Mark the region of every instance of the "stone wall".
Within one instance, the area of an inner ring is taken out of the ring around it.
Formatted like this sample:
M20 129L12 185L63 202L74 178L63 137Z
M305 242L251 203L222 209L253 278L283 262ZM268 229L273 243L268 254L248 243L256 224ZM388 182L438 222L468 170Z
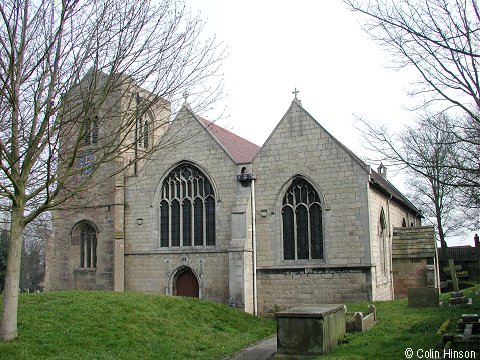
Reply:
M301 107L295 101L291 106L253 161L253 170L256 177L256 191L258 262L259 268L283 267L303 265L370 265L367 191L368 173L358 161L327 132ZM318 192L322 202L324 251L324 258L320 260L294 261L285 261L283 256L282 233L282 217L281 212L283 196L291 181L297 175L304 176Z
M289 109L265 143L253 162L253 170L256 177L257 242L258 262L258 292L259 314L268 314L288 306L311 303L338 302L369 299L371 295L369 227L367 188L368 180L368 172L363 163L354 156L314 120L295 100ZM322 202L323 226L323 259L297 260L284 260L283 251L282 218L282 203L285 192L293 178L298 175L310 182L318 193ZM343 268L348 266L359 267L363 270L331 270L331 268Z
M48 242L46 254L46 290L73 290L77 289L98 290L114 290L114 215L115 211L114 206L99 206L75 211L57 210L53 212L53 233ZM80 246L72 241L72 230L77 223L86 220L94 224L98 230L97 235L97 265L95 269L80 269Z
M259 270L258 275L258 287L259 291L258 302L259 315L271 316L276 312L290 307L311 304L335 304L369 300L371 296L370 289L369 268L359 268L339 269L323 269Z
M130 171L128 164L133 158L133 141L135 137L135 120L137 112L136 93L143 99L159 101L147 111L152 123L150 131L151 145L164 132L170 111L169 103L140 88L128 80L102 100L100 95L91 95L89 99L85 100L85 94L80 91L80 87L87 87L92 75L90 72L76 87L72 88L64 98L65 104L62 116L80 120L66 123L60 135L60 146L61 160L66 161L77 141L82 135L81 128L84 118L96 115L98 122L98 136L95 142L84 143L83 139L79 140L81 146L72 172L78 172L66 180L66 188L71 189L76 193L66 201L54 208L52 218L53 233L47 244L46 253L46 290L81 289L110 290L123 291L124 204L124 175ZM88 221L97 231L96 268L80 268L80 244L72 238L72 230L80 221ZM82 172L82 159L85 155L94 156L92 168L85 167ZM94 110L88 108L88 104L81 104L84 100L95 103ZM72 195L63 189L58 198ZM125 142L120 145L120 151L115 150L121 138ZM103 155L112 152L108 157L109 161L104 160ZM99 88L104 83L100 75ZM65 163L60 162L60 168L66 167ZM99 159L101 164L94 164Z
M178 251L167 254L150 253L138 254L126 254L125 259L125 289L129 291L136 291L150 293L155 293L165 295L175 295L175 286L174 281L178 271L187 268L191 269L199 281L200 297L209 300L227 304L229 300L228 287L228 252L218 253L220 252L190 252L184 253Z
M427 287L427 273L426 269L427 265L427 259L416 258L412 259L404 258L393 259L393 265L394 273L393 271L395 294L395 299L407 298L409 288L416 288Z
M393 200L387 195L372 186L369 186L370 228L371 245L373 300L385 300L392 299L394 295L392 283L393 279L392 272L392 242L394 231L394 227L401 227L403 222L418 224L420 223L420 219L409 211L403 206ZM384 214L386 225L385 231L382 231L380 220L382 209Z
M131 291L140 291L166 294L171 292L173 284L169 284L167 279L183 266L191 267L181 260L182 255L187 258L201 286L200 297L225 303L229 303L229 253L232 237L231 229L232 211L237 199L237 175L238 169L236 164L192 114L184 107L172 123L159 145L160 149L141 170L137 176L127 178L125 192L127 206L125 212L125 289ZM160 191L163 180L176 165L186 161L196 166L208 177L215 190L215 198L216 242L214 246L194 246L170 248L160 247L159 220ZM200 260L202 269L201 276L199 272ZM165 262L169 262L169 271Z

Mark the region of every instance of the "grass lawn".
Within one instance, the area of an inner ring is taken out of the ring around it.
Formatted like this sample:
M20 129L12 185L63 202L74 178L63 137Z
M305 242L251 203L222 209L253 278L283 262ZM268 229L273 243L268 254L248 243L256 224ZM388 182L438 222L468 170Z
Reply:
M51 292L20 295L18 325L19 337L16 341L8 343L0 342L0 359L171 359L222 359L248 345L275 333L275 321L255 317L224 305L194 299L133 293L95 292L71 291L73 292Z
M480 291L480 285L475 287L463 290L465 295L473 298L473 304L469 306L464 305L448 306L449 293L440 295L444 302L441 307L433 308L408 308L406 299L394 301L375 302L377 309L377 324L367 332L361 333L347 333L345 342L329 354L317 358L317 360L338 359L379 359L383 360L392 359L406 359L405 350L410 347L414 352L412 359L424 358L429 359L427 350L440 350L441 342L441 335L437 334L437 331L447 319L451 319L449 328L455 328L458 321L463 313L480 313L480 296L475 293ZM347 304L348 311L367 311L368 303L361 303ZM473 348L471 344L468 349L477 351L475 359L480 359L480 348Z
M257 318L226 306L195 299L128 293L74 291L70 292L52 292L21 295L19 309L19 338L13 342L0 344L0 359L200 359L222 359L259 340L275 333L275 321ZM440 350L441 338L436 331L450 318L450 328L454 328L462 313L480 313L480 296L475 294L480 290L480 286L464 290L465 295L473 298L473 306L443 306L436 308L408 308L407 300L376 302L378 322L372 329L364 333L348 333L343 344L329 354L317 359L405 359L405 348L411 348L414 352L413 359L418 359L416 352L422 348L424 358L429 358L426 350ZM368 302L347 304L348 311L367 311ZM450 294L445 294L441 296L445 304ZM478 351L475 358L480 359Z

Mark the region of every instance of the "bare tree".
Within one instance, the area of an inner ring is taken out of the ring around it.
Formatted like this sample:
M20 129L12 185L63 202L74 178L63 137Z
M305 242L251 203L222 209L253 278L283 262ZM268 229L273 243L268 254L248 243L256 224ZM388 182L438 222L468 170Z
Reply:
M427 218L433 218L432 224L436 225L437 233L444 252L447 247L447 236L456 235L466 229L472 224L473 208L462 201L463 187L458 186L459 176L458 163L462 162L464 141L459 138L458 120L450 118L446 113L427 114L417 119L415 125L407 126L400 134L390 134L386 126L375 126L359 118L363 125L360 129L364 137L368 142L370 149L381 156L378 160L405 169L407 176L407 183L412 197L422 210Z
M412 96L424 95L425 106L437 101L447 103L441 108L456 107L464 111L472 121L479 123L478 111L480 107L480 84L479 80L480 60L480 10L476 0L376 0L368 1L344 0L351 9L366 15L365 30L385 49L391 53L393 62L400 68L413 67L420 76L412 91Z
M0 335L3 340L11 340L17 337L17 314L21 256L25 227L42 214L72 197L92 181L98 168L112 160L119 151L136 156L126 156L124 161L111 169L112 176L126 167L134 166L141 157L145 157L159 148L154 144L138 153L138 117L147 112L165 106L167 99L175 103L186 89L192 94L191 106L194 111L200 111L216 99L221 91L221 80L217 75L223 53L214 38L202 40L202 22L198 15L191 14L182 0L99 0L95 1L79 0L47 1L43 0L6 0L0 4L0 195L11 214L10 234ZM86 140L97 142L95 152L88 161L78 162L83 158L82 147ZM113 127L107 117L97 116L100 108L104 114L114 108L123 108ZM108 122L109 132L104 139L97 139L96 122ZM59 152L61 141L68 151ZM132 131L136 136L135 141L129 141ZM165 118L163 125L170 120Z
M390 53L393 65L399 68L413 68L419 76L417 82L412 84L411 93L419 103L419 108L429 111L449 111L455 122L449 129L443 129L451 134L456 144L457 157L442 166L455 169L455 174L447 185L454 185L463 188L465 203L476 207L480 202L479 194L480 182L480 89L479 73L480 69L480 10L476 0L374 0L368 1L344 0L351 9L364 15L364 30L385 49ZM415 171L423 172L418 167Z

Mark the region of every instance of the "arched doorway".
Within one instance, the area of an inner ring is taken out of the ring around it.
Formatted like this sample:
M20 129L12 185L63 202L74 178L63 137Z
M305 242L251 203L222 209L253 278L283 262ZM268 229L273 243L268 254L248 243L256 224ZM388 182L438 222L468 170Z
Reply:
M180 296L192 297L197 298L199 297L199 284L197 279L195 275L192 271L187 269L178 275L176 281L175 290L175 295Z

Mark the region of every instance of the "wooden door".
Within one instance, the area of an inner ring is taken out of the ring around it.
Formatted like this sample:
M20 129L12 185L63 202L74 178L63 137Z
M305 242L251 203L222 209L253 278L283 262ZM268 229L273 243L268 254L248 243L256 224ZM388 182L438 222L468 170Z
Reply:
M176 295L179 296L193 297L198 298L199 296L199 285L196 277L192 271L187 270L179 275L177 279L176 286Z

